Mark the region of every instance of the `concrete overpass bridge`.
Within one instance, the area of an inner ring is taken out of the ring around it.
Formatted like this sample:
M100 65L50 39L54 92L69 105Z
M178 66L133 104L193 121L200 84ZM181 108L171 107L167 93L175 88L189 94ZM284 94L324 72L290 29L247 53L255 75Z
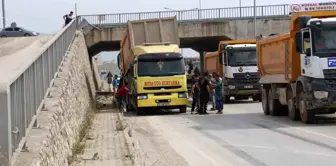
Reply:
M95 15L84 15L79 17L53 36L47 37L0 39L0 127L0 166L17 165L66 165L73 148L78 143L79 133L86 118L86 114L89 109L98 86L99 78L94 60L90 58L101 51L119 50L119 41L123 32L125 21L131 20L173 16L177 16L179 23L179 31L182 47L192 48L200 52L204 50L215 50L220 39L241 39L254 38L253 11L253 7L243 7L241 8L209 9L196 10L117 14ZM267 34L287 31L288 23L288 5L277 5L273 6L257 6L258 27L257 34Z
M87 20L86 25L92 25L85 35L86 44L87 44L90 55L95 55L102 51L119 51L120 47L120 41L124 34L127 20L134 20L176 16L179 24L178 29L182 48L191 48L201 53L204 51L216 51L219 40L230 39L251 39L255 38L254 33L254 10L252 5L247 7L210 9L196 10L168 11L153 12L112 14L92 15L82 15L81 18ZM273 5L271 6L260 6L256 7L257 25L256 35L268 35L274 33L281 33L286 31L289 27L288 5ZM80 26L85 28L85 23Z

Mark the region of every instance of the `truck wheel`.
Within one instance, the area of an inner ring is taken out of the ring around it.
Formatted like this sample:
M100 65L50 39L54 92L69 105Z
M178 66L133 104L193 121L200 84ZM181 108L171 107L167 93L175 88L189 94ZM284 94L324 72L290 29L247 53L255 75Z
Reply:
M254 95L256 96L252 96L253 101L261 101L261 95Z
M262 88L261 91L261 99L263 111L265 115L269 115L270 111L269 113L268 101L267 94L268 94L265 88Z
M230 96L229 95L225 95L224 98L224 103L230 103Z
M187 107L185 106L179 108L180 113L186 113L187 109Z
M290 119L294 121L300 120L300 113L295 107L295 100L293 98L289 98L291 99L288 99L287 104L288 102L288 111Z
M145 114L145 110L144 112L143 108L136 108L135 113L136 111L136 115L144 115Z
M280 110L282 107L282 106L278 100L274 99L274 97L271 88L268 92L268 104L270 115L275 116L279 115L280 114Z
M313 122L315 117L315 114L312 112L308 111L306 105L306 101L304 97L304 93L302 89L299 96L299 106L301 121L307 124L309 124Z

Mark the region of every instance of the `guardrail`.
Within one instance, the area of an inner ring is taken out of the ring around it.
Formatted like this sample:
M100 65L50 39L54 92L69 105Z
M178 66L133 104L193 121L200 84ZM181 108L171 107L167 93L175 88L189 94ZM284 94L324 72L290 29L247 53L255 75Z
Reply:
M221 8L209 9L205 9L197 10L199 9L190 10L168 11L149 12L131 13L106 14L94 15L81 15L80 17L85 19L91 24L98 26L104 24L123 24L130 20L150 19L154 18L171 17L176 16L178 21L208 20L211 19L237 19L247 17L254 17L254 6L247 6L245 7ZM289 15L289 4L284 4L281 5L256 6L256 17L285 16Z
M0 166L8 166L14 161L21 150L25 148L26 136L35 127L37 127L37 116L43 107L44 101L55 76L56 71L57 72L65 54L72 42L76 31L76 21L73 21L55 35L41 48L41 52L36 54L35 58L26 60L30 61L22 71L18 71L19 75L17 75L5 82L0 82L0 160Z

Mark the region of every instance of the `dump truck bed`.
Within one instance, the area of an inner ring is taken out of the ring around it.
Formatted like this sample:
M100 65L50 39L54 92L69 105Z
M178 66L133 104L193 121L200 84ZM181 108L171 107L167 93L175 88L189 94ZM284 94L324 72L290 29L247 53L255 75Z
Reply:
M257 45L258 59L258 68L261 76L260 83L286 83L292 81L292 75L293 67L296 72L301 70L295 68L300 68L300 65L292 65L296 62L295 64L299 64L300 62L300 56L295 52L295 48L292 49L291 41L290 34L282 34L280 35L274 36L260 40Z
M214 51L216 52L205 52L204 61L204 70L210 73L222 71L222 67L223 66L219 65L219 56L218 51Z
M159 44L166 43L175 44L179 46L179 41L177 25L176 17L169 17L167 18L151 19L135 21L128 21L126 31L123 39L121 42L121 49L123 64L123 74L127 74L126 73L130 65L133 61L135 57L134 52L133 53L134 48L141 45L145 45L149 43L155 43Z

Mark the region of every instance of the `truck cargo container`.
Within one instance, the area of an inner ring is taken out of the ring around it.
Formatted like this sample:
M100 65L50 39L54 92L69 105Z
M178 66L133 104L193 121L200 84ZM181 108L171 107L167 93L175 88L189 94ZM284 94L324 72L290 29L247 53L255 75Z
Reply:
M243 100L252 97L254 101L260 101L260 96L259 75L257 68L256 51L256 40L232 40L228 41L221 41L218 46L218 51L205 54L205 71L212 72L217 72L223 78L224 92L224 102L226 103L230 102L230 97L233 97L237 100Z
M291 14L289 33L276 35L262 39L257 42L258 52L258 66L261 76L260 80L262 95L262 106L264 114L278 115L283 114L289 114L290 119L295 120L300 120L305 123L309 123L314 122L314 118L316 114L328 114L335 113L336 109L336 41L336 3L315 3L315 7L304 7L308 4L298 4L290 6Z
M121 50L118 58L119 66L123 75L123 83L128 82L129 93L126 98L126 111L134 111L138 114L145 113L146 109L151 110L163 108L173 109L178 108L181 113L185 113L188 100L185 69L183 57L180 52L176 18L172 17L170 18L165 18L134 21L128 21L125 36L121 42Z

